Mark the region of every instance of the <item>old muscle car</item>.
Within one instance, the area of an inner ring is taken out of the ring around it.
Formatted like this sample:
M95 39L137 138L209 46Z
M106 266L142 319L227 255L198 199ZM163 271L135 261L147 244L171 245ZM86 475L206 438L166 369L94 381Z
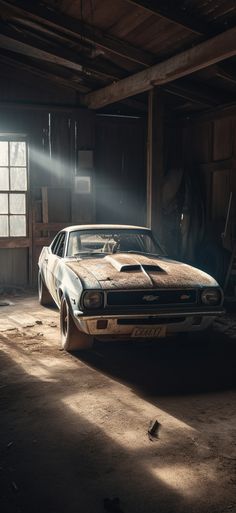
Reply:
M60 310L60 326L62 347L67 350L87 349L92 346L94 338L109 340L115 338L132 339L164 337L174 333L201 330L207 328L216 316L222 312L223 292L214 278L202 271L184 263L168 259L148 228L122 225L80 225L66 228L58 233L49 247L44 247L39 258L39 273L38 278L39 300L42 305L49 304L52 298Z

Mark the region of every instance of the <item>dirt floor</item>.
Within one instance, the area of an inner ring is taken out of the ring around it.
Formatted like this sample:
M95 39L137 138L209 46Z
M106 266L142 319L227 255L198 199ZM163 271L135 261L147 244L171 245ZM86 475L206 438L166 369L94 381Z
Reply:
M102 513L106 511L123 513L236 513L236 315L230 314L220 320L209 334L192 336L188 339L174 338L159 341L104 344L97 342L91 352L71 355L59 350L59 316L56 308L47 309L39 306L35 295L10 296L11 305L0 307L0 443L1 513ZM156 421L160 424L156 437L148 437L149 421Z

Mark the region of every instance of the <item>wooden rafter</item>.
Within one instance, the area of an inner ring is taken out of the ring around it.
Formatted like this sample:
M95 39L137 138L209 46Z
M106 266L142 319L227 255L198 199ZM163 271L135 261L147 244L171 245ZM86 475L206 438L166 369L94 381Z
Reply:
M235 85L236 85L236 74L232 70L227 67L225 68L218 66L216 70L216 76L225 80Z
M80 93L85 93L89 91L89 88L79 82L79 77L71 78L67 78L60 75L54 71L50 72L47 70L38 67L34 64L27 62L20 57L14 58L11 54L11 56L4 54L1 51L0 56L0 61L1 63L11 67L13 69L18 69L22 72L28 73L39 78L43 80L54 82L60 86L67 88L72 89Z
M194 103L209 106L219 105L226 104L232 101L235 101L236 97L232 94L207 85L203 83L198 82L189 78L184 78L175 82L166 84L163 87L164 90L172 94Z
M155 65L146 70L142 71L85 96L85 104L90 108L97 109L109 104L117 102L129 97L151 89L154 85L162 85L191 74L230 57L236 55L236 27L221 34L201 43L190 49L180 53L172 57L161 63Z
M236 85L236 70L231 69L231 67L224 63L224 65L218 65L212 66L207 69L203 70L199 73L199 77L201 77L204 79L209 80L207 79L213 80L217 77L229 82L234 85Z
M0 62L30 74L41 78L42 79L51 81L59 85L85 94L89 92L89 86L85 85L81 82L82 78L77 75L71 75L67 77L60 75L59 72L54 70L50 72L50 68L46 69L36 66L35 62L28 62L22 57L13 58L12 56L2 51L0 54ZM201 84L194 84L185 80L181 80L176 83L170 83L163 87L163 90L173 95L180 97L193 103L204 104L207 106L217 105L221 103L226 103L221 94L216 91L209 91L208 88ZM138 111L146 112L147 108L146 104L133 99L129 99L122 102L125 106L125 104Z
M0 47L9 51L35 59L64 67L79 73L94 77L98 80L105 82L117 79L117 74L115 75L104 70L100 70L98 66L89 66L83 62L83 58L79 60L75 51L56 48L46 50L45 45L38 40L27 38L21 33L9 35L9 30L7 29L1 28L0 39Z
M36 23L47 28L48 32L52 32L56 30L69 35L80 40L86 41L95 45L98 47L118 55L128 60L147 66L153 64L154 60L154 56L148 52L134 46L125 41L115 38L109 34L98 28L71 17L67 15L34 5L33 2L29 10L29 3L24 0L17 4L4 0L0 0L0 15L3 17L9 17L10 19L21 20L22 23L27 22L28 26L32 21L32 25Z
M209 28L207 24L197 21L191 16L187 14L177 6L176 7L176 2L172 2L171 8L166 0L126 0L130 3L134 5L142 8L146 10L151 14L155 14L184 28L199 35L206 34L210 34Z

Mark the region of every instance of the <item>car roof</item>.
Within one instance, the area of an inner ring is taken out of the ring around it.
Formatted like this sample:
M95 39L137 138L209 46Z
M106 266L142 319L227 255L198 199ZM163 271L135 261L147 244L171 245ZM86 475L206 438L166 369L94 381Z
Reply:
M84 230L105 229L117 230L122 229L130 229L150 231L150 229L146 227L144 227L129 225L108 224L90 224L88 225L75 225L64 228L62 231L71 232L71 231Z

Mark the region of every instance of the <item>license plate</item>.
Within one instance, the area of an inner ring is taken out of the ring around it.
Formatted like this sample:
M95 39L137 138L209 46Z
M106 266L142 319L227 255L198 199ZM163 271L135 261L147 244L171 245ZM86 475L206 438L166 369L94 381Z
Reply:
M166 335L166 326L159 326L161 327L157 327L153 328L151 327L143 328L135 327L132 333L132 337L145 338L151 337L152 338L165 337Z

